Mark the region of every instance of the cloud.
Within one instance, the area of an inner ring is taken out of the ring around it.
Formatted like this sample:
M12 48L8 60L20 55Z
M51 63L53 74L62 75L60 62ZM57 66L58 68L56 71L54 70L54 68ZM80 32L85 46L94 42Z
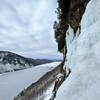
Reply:
M14 52L25 56L34 58L35 57L40 58L38 57L45 58L60 58L61 56L61 55L57 53L57 45L54 38L53 27L53 23L56 17L54 11L56 8L56 1L52 0L2 0L4 1L0 1L0 50L6 50Z

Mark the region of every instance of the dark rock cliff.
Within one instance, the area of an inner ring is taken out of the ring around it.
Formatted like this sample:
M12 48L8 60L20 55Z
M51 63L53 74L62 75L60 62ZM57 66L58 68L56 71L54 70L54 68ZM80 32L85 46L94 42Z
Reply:
M68 34L66 33L70 25L71 27L72 28L74 32L74 36L76 36L76 33L78 29L80 30L81 28L80 23L83 15L85 11L87 5L90 0L58 0L58 7L57 9L58 21L55 21L54 26L54 31L56 40L58 44L58 51L63 52L64 54L65 50L67 53L66 42L66 37Z

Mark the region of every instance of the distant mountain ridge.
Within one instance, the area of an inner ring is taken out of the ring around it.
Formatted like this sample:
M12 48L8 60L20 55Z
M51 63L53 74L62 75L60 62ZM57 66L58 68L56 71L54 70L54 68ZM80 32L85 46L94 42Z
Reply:
M38 65L48 63L53 62L53 60L43 59L37 59L27 58L14 53L7 51L0 51L0 73L8 72L13 71L22 70L23 69L32 67Z

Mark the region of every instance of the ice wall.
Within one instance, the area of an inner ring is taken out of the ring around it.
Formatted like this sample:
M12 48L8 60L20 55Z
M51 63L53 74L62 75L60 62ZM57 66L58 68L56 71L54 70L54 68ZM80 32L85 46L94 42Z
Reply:
M100 51L99 53L100 47L100 0L91 0L88 5L85 13L82 19L81 24L81 33L79 36L73 37L72 31L70 27L69 34L66 39L68 48L67 61L67 66L72 68L72 72L68 79L63 83L59 90L57 95L56 100L100 100L100 63Z

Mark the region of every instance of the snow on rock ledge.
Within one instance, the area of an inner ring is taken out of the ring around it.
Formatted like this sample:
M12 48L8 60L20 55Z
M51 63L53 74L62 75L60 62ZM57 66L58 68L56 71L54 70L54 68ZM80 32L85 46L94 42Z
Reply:
M67 80L63 83L59 90L57 95L56 100L100 100L100 0L91 0L88 5L85 13L82 19L81 25L82 27L81 33L79 36L79 37L74 38L74 40L70 42L69 42L71 38L68 38L71 36L68 36L67 40L68 44L68 56L67 54L68 60L67 65L73 69L71 74Z

